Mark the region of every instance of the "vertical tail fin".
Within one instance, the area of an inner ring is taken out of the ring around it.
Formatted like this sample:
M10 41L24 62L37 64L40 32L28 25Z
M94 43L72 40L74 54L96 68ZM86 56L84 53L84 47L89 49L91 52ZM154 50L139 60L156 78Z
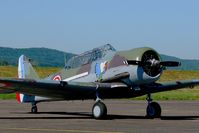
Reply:
M27 79L25 78L32 79L39 79L39 77L34 69L31 64L29 60L26 56L22 55L19 57L18 68L18 78Z
M25 79L39 79L39 77L34 69L31 64L29 59L26 56L22 55L19 57L18 66L18 78ZM18 102L30 102L34 101L35 97L36 96L32 96L18 93L16 95Z

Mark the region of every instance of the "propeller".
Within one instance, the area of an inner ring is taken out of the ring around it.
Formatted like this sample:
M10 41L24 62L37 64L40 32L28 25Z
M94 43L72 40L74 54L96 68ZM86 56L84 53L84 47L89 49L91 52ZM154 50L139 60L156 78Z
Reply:
M148 66L155 67L177 67L181 65L181 63L176 61L161 61L154 59L150 59L146 61L145 62L133 60L128 60L127 63L131 65Z
M181 63L176 61L160 61L160 57L159 57L158 53L154 52L156 51L150 50L148 51L146 51L142 56L141 61L133 60L127 60L127 63L131 65L137 65L142 67L145 73L152 77L156 76L161 73L162 70L166 67L176 67L181 65Z
M143 61L129 60L127 62L128 64L142 66L142 67L144 70L148 75L153 77L159 74L164 68L165 67L176 67L181 65L181 63L176 61L160 61L153 58L154 59L149 59L144 61L143 63Z

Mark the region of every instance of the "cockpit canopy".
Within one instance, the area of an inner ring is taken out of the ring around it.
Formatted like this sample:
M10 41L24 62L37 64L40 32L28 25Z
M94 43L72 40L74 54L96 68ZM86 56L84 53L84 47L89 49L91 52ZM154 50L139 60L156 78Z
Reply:
M73 57L67 62L65 67L68 68L75 68L79 67L83 65L92 63L92 62L102 58L106 55L111 51L116 51L114 47L109 44L107 44L100 47L96 48L94 48L94 49L83 53L79 55Z

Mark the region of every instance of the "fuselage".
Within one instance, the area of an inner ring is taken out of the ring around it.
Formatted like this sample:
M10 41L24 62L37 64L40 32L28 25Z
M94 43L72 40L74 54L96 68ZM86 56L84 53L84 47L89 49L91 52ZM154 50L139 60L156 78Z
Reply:
M147 74L147 69L141 66L128 64L128 60L131 60L142 61L147 52L155 54L160 61L160 59L159 54L154 50L150 48L144 47L142 48L138 48L126 51L120 51L118 52L114 50L108 50L105 52L97 53L96 50L94 52L92 51L89 53L93 56L91 57L87 57L89 52L86 52L86 56L85 54L81 54L81 55L74 58L70 63L76 67L70 66L68 66L60 71L60 72L54 74L48 77L47 79L52 80L60 80L70 82L103 82L107 81L112 82L121 82L127 84L129 87L129 89L125 91L124 90L120 91L115 91L115 94L110 94L109 95L108 90L106 94L104 94L104 98L119 98L132 97L143 94L140 85L153 83L159 79L162 73L162 69L157 72L156 73L154 69L154 74L148 73ZM123 79L118 78L120 79L114 78L124 74L128 74L129 76ZM101 54L105 54L100 57L96 57L100 55ZM78 66L78 60L81 65ZM96 55L92 53L96 52ZM112 81L110 79L116 79ZM88 96L88 99L92 98ZM81 64L82 62L86 64ZM91 61L89 60L94 59Z

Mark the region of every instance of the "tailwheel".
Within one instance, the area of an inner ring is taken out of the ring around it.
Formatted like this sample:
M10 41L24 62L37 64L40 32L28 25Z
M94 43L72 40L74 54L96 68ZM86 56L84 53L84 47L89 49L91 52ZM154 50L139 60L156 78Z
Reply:
M97 101L93 106L92 111L93 117L96 119L101 119L105 118L105 117L107 114L107 110L106 106L103 102L99 101Z
M33 105L32 103L31 113L32 113L36 114L38 111L37 105L34 103Z
M146 110L147 116L147 117L152 119L155 118L160 118L161 116L161 109L160 105L156 102L153 102L149 103Z

